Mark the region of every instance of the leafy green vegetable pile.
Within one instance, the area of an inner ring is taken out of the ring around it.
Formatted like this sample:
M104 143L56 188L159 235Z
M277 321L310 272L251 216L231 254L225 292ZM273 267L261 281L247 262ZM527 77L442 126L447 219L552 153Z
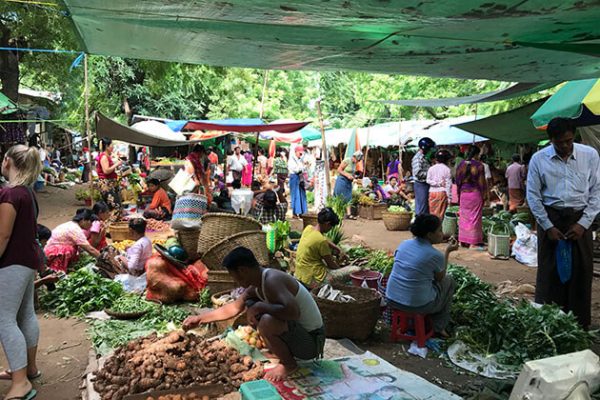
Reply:
M404 208L404 207L396 205L391 205L393 206L389 206L387 211L391 213L409 213L407 214L411 213Z
M394 257L389 255L386 251L380 250L375 250L370 253L367 257L368 261L366 265L369 269L380 272L384 277L390 274L392 270L394 262Z
M96 264L96 259L92 256L86 252L82 252L76 261L69 264L69 271L76 271L87 266L91 264L94 265Z
M452 305L452 320L456 327L456 339L464 342L477 352L487 355L494 354L499 363L518 366L527 361L581 350L589 348L595 337L594 333L584 331L572 313L563 314L557 306L547 305L537 308L523 300L515 303L505 299L500 299L492 292L492 286L482 281L462 266L450 265L447 272L455 279L457 286Z
M43 307L51 311L59 317L78 316L82 316L91 311L101 310L111 306L115 300L123 294L123 290L120 284L111 280L106 279L95 273L84 269L79 269L58 282L54 291L45 292L40 298L40 302Z

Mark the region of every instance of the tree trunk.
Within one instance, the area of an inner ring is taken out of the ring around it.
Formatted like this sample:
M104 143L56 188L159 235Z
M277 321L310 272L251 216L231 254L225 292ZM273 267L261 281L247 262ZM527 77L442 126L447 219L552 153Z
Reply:
M0 81L2 84L2 92L10 99L16 103L18 100L18 95L20 71L19 68L19 56L18 52L8 51L0 51ZM5 24L0 24L0 34L2 35L0 39L0 46L5 47L13 47L14 42L11 36L11 30Z

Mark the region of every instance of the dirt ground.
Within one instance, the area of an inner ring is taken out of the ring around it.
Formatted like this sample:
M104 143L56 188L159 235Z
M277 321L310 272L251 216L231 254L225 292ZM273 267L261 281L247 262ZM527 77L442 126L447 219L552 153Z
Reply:
M39 313L41 333L38 357L40 367L44 375L34 383L40 400L68 400L80 398L80 379L86 368L90 345L86 337L86 323L71 319L58 319ZM425 360L406 354L407 343L387 343L384 332L380 335L383 340L374 340L356 344L361 348L372 351L398 367L412 372L458 394L463 394L481 386L486 380L460 372L443 360L431 358ZM494 284L509 280L515 283L526 283L535 284L536 269L521 265L513 260L505 261L493 260L484 252L468 250L460 250L452 255L451 262L464 265L484 280ZM410 234L406 232L388 232L381 221L345 221L344 228L346 236L354 241L361 241L371 247L394 251L400 242L409 238ZM47 192L38 194L40 206L40 223L52 228L72 217L76 209L83 206L74 199L75 188L68 190L49 188ZM600 279L595 278L593 285L593 325L600 326ZM0 382L0 394L5 393L8 387L8 382ZM6 361L3 354L0 354L0 370L6 368ZM295 230L301 228L301 221L292 221ZM599 350L595 345L594 349L598 354Z

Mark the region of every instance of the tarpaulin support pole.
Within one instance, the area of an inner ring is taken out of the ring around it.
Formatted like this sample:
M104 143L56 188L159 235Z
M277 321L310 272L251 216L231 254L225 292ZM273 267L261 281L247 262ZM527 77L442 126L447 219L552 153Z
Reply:
M324 124L321 109L321 103L320 99L316 101L316 105L317 109L320 126L322 143L322 156L325 163L326 190L327 197L331 196L331 180L329 166L329 157L328 150L326 142L326 137L324 128Z
M269 70L265 70L261 99L259 114L259 118L262 120L264 112L264 104L267 87ZM259 144L259 138L260 132L256 132L256 141L255 145L253 162L252 169L252 176L254 180L255 165L257 161Z
M92 146L90 121L89 102L89 84L88 61L88 55L84 53L84 102L85 124L85 130L87 139L88 149L90 156L89 162L90 164L88 172L89 174L89 191L91 199L91 204L93 207L94 201L94 190L92 169L92 165L93 161L91 158ZM84 154L84 162L87 161L86 154Z

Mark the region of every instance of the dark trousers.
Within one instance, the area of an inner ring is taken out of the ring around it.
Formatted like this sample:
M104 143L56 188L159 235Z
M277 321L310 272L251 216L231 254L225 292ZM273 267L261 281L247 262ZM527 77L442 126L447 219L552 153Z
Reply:
M546 232L538 224L538 267L536 285L535 301L542 304L547 303L554 303L560 306L565 312L572 311L584 328L588 328L591 321L591 300L593 273L593 253L592 230L588 229L580 240L572 242L572 275L570 280L563 284L559 277L556 264L556 251L557 243L549 239ZM559 210L554 208L546 207L549 218L556 228L564 233L581 218L583 212L570 209Z
M426 183L414 181L415 207L415 211L416 215L429 214L429 188L430 186Z

